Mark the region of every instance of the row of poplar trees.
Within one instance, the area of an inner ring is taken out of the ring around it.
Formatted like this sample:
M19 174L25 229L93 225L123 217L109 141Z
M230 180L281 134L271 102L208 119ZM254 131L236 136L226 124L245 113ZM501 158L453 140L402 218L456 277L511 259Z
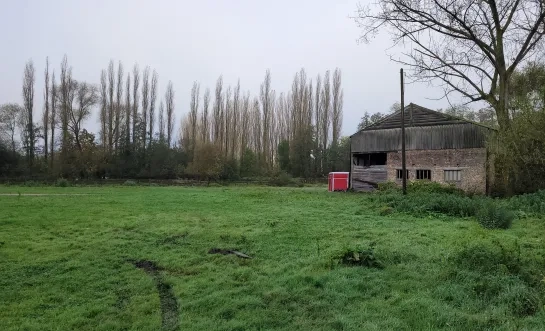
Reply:
M163 95L158 94L159 81L157 72L149 67L141 69L137 64L127 70L120 61L117 65L112 61L101 72L99 84L76 80L65 55L58 71L51 68L48 59L44 71L43 116L34 116L34 89L36 74L33 62L29 60L25 66L23 78L23 106L12 103L2 104L0 111L0 176L64 177L163 178L187 177L235 179L241 177L271 176L283 171L295 176L306 177L319 177L332 170L344 170L348 164L347 139L341 139L343 96L340 69L317 76L315 81L309 78L303 68L295 74L290 91L277 93L272 87L270 70L266 72L257 97L241 89L240 79L235 87L224 86L222 75L218 78L214 91L207 88L202 93L199 82L193 83L189 107L178 120L175 115L175 91L170 80ZM84 126L96 117L100 125L98 132L93 133ZM175 132L176 122L179 129Z

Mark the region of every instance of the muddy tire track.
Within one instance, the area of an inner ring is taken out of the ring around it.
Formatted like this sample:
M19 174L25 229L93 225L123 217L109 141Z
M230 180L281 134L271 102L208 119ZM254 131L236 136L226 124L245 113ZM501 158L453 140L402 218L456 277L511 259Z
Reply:
M161 272L162 268L158 266L155 262L147 260L130 260L129 262L133 264L137 268L145 271L153 279L159 295L161 312L162 328L163 331L176 331L180 330L179 311L179 306L171 285L164 280Z

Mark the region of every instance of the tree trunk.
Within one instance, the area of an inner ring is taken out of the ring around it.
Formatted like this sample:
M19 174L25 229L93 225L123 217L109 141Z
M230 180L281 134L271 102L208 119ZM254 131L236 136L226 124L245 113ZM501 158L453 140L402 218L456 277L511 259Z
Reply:
M493 105L496 112L497 117L499 126L501 131L506 131L510 129L509 107L508 108L509 78L505 75L501 75L499 81L499 97L497 102Z

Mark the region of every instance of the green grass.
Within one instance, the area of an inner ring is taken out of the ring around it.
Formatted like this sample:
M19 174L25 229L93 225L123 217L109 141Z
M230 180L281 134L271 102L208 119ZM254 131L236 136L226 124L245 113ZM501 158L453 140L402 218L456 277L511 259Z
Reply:
M475 219L450 216L416 216L388 210L369 194L327 193L323 187L302 188L230 187L199 188L122 186L118 187L0 187L0 193L16 193L12 196L0 196L0 324L3 330L116 330L120 329L151 330L168 329L195 330L491 330L541 330L545 324L544 300L545 272L545 219L535 213L515 221L509 230L490 230L482 228ZM348 251L367 251L372 248L373 256L384 268L343 265L338 258ZM236 249L254 258L242 259L234 255L207 254L211 248ZM152 271L134 266L150 260L159 270ZM30 196L25 193L64 194L87 194Z

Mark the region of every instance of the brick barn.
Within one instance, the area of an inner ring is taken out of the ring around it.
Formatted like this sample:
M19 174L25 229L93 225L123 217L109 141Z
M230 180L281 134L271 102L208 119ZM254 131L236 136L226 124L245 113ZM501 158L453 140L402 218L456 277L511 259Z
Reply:
M425 108L411 103L405 107L406 161L409 181L420 180L429 180L441 183L452 183L463 190L484 193L489 193L491 173L489 158L486 146L486 139L492 129L482 125ZM350 186L355 190L373 190L381 182L392 181L401 184L402 177L401 148L401 112L399 111L365 128L351 136L351 175Z

